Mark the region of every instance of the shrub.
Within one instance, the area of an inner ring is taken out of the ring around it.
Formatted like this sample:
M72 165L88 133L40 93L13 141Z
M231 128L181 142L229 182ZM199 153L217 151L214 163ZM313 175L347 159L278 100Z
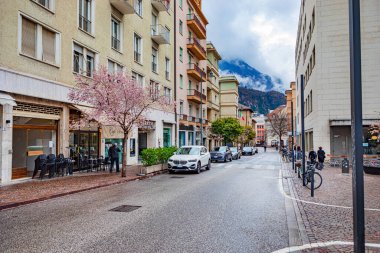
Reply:
M168 160L173 154L177 149L176 147L165 147L163 148L149 148L142 151L141 156L144 166L151 166L159 164L163 164L167 162Z

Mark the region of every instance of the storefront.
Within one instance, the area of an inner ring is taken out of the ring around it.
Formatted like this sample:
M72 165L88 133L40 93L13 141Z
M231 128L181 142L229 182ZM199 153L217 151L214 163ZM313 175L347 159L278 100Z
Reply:
M44 119L28 117L14 116L13 119L13 137L12 148L13 152L12 161L12 179L16 179L25 177L29 177L33 174L34 168L34 162L38 155L45 154L57 154L57 132L58 120L52 119ZM15 114L17 114L16 110Z
M163 130L163 147L171 147L172 145L172 125L165 124Z

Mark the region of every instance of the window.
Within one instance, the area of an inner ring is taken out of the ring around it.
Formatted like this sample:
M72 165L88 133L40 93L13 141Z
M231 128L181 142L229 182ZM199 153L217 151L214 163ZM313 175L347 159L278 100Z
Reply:
M193 112L192 111L192 105L189 105L189 116L192 116Z
M111 73L115 73L122 72L124 67L121 65L111 60L108 60L108 72Z
M171 101L171 89L167 87L164 87L164 94L163 94L165 98L168 103Z
M158 50L154 48L152 48L152 70L155 74L156 73L158 72L157 68L158 69L157 67L158 57Z
M121 51L121 35L120 22L117 20L113 18L112 17L111 24L111 30L112 28L111 35L111 47L116 50L119 51Z
M79 28L89 33L92 33L92 0L79 0Z
M42 6L47 9L52 10L53 8L53 0L32 0L36 3Z
M132 79L135 80L135 81L138 85L143 86L144 81L144 77L141 75L135 72L132 72Z
M179 54L179 59L182 63L183 61L183 49L184 48L180 47L180 53L179 51L180 56Z
M182 10L183 6L183 0L179 0L179 6Z
M165 76L166 80L170 80L170 60L167 58L165 58Z
M92 77L94 69L95 63L95 53L86 48L83 47L75 43L74 42L73 61L73 70L74 72L79 74L83 74L89 77Z
M182 36L183 32L183 23L180 19L179 24L179 32Z
M22 17L21 22L22 22L21 27L21 53L28 56L32 57L38 60L54 64L59 64L59 58L58 56L59 52L60 34L57 33L39 24L24 17Z
M134 34L134 59L136 62L141 63L142 44L142 40L141 37L136 34Z
M180 107L179 111L180 115L183 115L183 103L184 105L183 101L180 101Z
M143 7L142 0L136 0L135 3L135 10L136 14L137 14L142 17L143 13Z
M180 89L183 89L183 76L181 73L180 78Z
M156 82L152 80L150 80L149 92L151 97L154 99L158 99L159 97L159 83Z

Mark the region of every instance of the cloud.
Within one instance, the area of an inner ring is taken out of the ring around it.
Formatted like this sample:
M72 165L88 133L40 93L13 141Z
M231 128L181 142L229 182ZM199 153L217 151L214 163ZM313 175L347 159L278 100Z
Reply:
M289 82L294 80L294 54L298 21L299 1L269 0L241 0L237 1L219 0L203 0L203 7L205 14L209 21L208 30L208 40L212 41L219 51L224 59L234 59L238 58L243 60L263 73L282 79L283 84L277 82L279 91L289 87Z
M266 91L267 88L266 85L261 83L262 82L257 81L250 77L244 77L236 73L235 73L228 71L223 70L219 73L223 76L234 75L237 79L239 82L240 86L253 88L257 90L264 91Z

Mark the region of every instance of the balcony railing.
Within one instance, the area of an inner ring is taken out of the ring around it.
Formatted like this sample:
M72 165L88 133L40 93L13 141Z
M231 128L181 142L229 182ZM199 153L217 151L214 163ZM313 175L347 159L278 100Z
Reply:
M206 29L202 22L199 19L196 14L192 13L191 14L187 14L187 20L188 25L193 31L197 36L198 38L202 39L206 39Z
M134 0L110 0L111 5L113 6L123 14L125 15L128 14L133 14L135 13L134 6Z
M93 32L91 30L91 21L89 20L85 17L81 15L79 15L79 28L80 28L85 31L89 33Z
M207 58L206 53L207 55L207 53L204 47L200 44L199 40L193 37L194 38L188 38L187 47L199 60L206 60Z
M180 114L179 117L179 119L183 121L187 121L188 120L188 116L184 114Z
M112 48L118 51L120 51L120 40L117 38L113 36L112 36L111 40L111 44Z
M152 5L159 11L168 11L170 8L170 2L172 1L168 0L151 0Z
M190 100L194 102L202 103L206 103L207 99L206 95L202 94L200 91L193 89L189 89L188 92L188 96L187 94L188 100Z
M161 44L170 44L170 31L165 27L161 25L152 25L151 28L151 34L152 38L156 43Z
M192 116L188 116L187 119L188 122L196 122L196 118Z
M188 72L187 70L188 74L189 75L198 81L205 82L207 80L206 77L206 73L197 65L193 63L190 63L189 65Z

